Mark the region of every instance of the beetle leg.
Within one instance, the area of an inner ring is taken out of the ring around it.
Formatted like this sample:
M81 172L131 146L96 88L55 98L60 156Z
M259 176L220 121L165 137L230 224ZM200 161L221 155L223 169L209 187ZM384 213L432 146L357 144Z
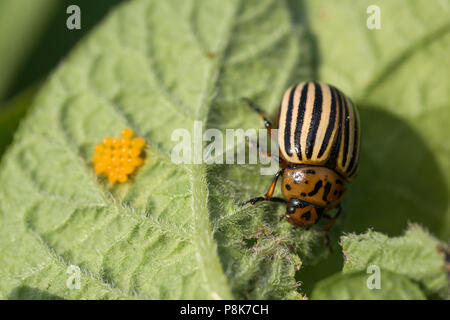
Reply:
M342 209L341 205L338 206L338 211L334 217L330 217L328 214L324 214L323 216L329 219L331 219L330 220L324 228L324 231L327 232L329 231L339 216L340 216Z
M254 103L249 99L244 97L244 98L241 99L245 102L246 102L249 107L260 115L260 116L264 121L265 128L268 130L268 134L271 135L271 129L273 129L273 125L272 124L267 118L264 112Z
M279 177L283 174L284 170L285 169L280 169L282 170L278 171L273 180L269 188L269 189L265 195L265 199L269 200L271 199L273 194L275 190L276 185Z
M287 203L288 202L284 199L276 197L267 198L263 197L257 197L253 198L244 202L243 202L241 206L243 206L249 203L253 205L258 202L264 201L275 202L283 203Z
M265 113L254 103L249 99L245 97L241 99L254 111L257 112L264 121L265 128L267 129L268 133L268 134L272 140L276 139L276 137L272 136L272 129L274 128L272 123L267 118ZM284 168L288 166L285 164L283 159L282 159L278 156L271 155L271 152L268 150L261 151L260 148L258 140L256 143L256 147L261 153L263 157L268 158L272 157L274 160L280 163L280 166Z
M249 203L253 205L258 202L264 201L275 202L283 203L287 203L286 199L275 197L268 198L264 197L256 197L242 203L241 207Z
M254 204L257 202L264 201L279 202L286 203L288 202L284 199L276 197L272 197L273 194L279 177L281 176L285 169L281 169L275 176L269 188L264 197L259 197L253 198L243 203L242 206L248 203Z
M334 217L329 216L328 214L325 214L322 216L330 220L325 226L323 230L326 244L330 249L331 252L331 249L329 235L329 231L334 224L338 217L340 216L342 209L341 205L339 205L338 210L338 211Z

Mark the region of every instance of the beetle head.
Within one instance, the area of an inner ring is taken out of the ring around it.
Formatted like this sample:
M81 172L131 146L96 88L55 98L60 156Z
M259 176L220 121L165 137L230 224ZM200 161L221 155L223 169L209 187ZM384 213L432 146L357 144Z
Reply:
M292 198L287 204L285 216L289 223L299 227L309 227L315 224L319 219L321 212L324 210L312 204L300 200L296 198Z

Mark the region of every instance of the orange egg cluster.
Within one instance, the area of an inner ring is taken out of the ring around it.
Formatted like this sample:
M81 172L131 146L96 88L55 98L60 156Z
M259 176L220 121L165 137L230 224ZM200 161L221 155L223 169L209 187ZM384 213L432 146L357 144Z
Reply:
M144 159L140 157L142 150L146 144L145 140L141 137L133 138L134 133L131 129L127 128L121 131L121 138L116 138L104 137L103 143L95 145L95 153L92 159L94 163L96 173L106 175L110 183L113 184L117 182L123 183L128 181L130 175L140 166L144 163Z

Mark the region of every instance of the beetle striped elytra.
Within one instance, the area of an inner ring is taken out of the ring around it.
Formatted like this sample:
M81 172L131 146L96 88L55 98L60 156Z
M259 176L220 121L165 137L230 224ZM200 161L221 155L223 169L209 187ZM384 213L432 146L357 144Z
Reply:
M355 176L358 166L360 142L360 127L358 111L349 98L333 86L324 83L308 82L303 82L288 88L285 92L277 112L275 127L278 131L279 163L281 170L276 174L268 191L263 197L257 197L244 202L254 204L260 201L270 201L286 203L286 213L282 216L295 226L302 227L309 227L315 224L323 217L327 218L331 221L325 227L325 233L329 230L341 212L340 204L345 193L345 185ZM245 99L249 106L260 114L263 119L268 130L273 127L263 112L249 100ZM280 176L282 176L282 194L287 199L273 197L276 184ZM338 208L338 212L333 218L326 213L334 208Z

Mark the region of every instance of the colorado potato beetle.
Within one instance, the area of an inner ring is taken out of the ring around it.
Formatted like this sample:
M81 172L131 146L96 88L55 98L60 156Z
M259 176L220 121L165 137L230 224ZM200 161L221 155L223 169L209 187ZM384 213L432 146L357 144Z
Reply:
M279 151L279 165L281 169L275 176L266 194L262 197L252 198L244 203L254 204L260 201L270 201L286 203L286 213L280 218L285 218L294 226L308 228L316 223L323 217L330 220L324 230L326 234L341 213L341 202L346 190L346 185L356 174L358 167L360 140L360 126L358 112L351 100L339 90L332 86L324 83L308 82L303 82L288 88L285 92L277 112L275 126L278 130L277 140ZM260 108L248 99L244 98L248 105L264 119L265 127L270 131L273 127ZM277 181L282 176L282 194L287 199L273 197ZM338 208L338 212L332 217L326 213L334 208Z

